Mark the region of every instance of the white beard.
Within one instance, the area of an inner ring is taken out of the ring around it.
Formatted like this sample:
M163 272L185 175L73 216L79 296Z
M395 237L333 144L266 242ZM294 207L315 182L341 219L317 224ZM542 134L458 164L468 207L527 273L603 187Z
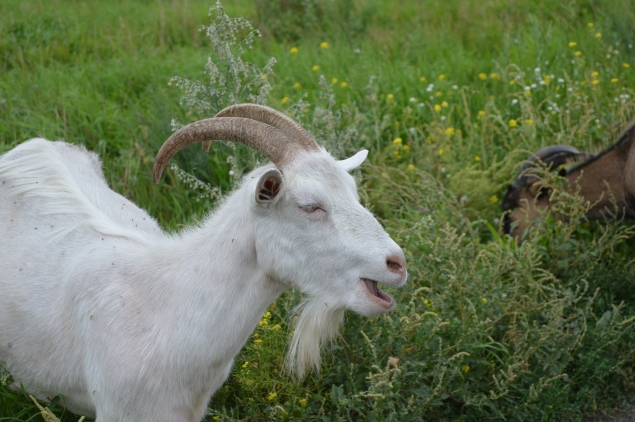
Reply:
M322 346L337 336L340 326L344 320L345 308L335 303L327 305L325 298L318 296L303 301L293 312L299 315L295 326L295 330L285 363L288 371L298 379L302 379L311 368L319 372L321 361L321 350Z

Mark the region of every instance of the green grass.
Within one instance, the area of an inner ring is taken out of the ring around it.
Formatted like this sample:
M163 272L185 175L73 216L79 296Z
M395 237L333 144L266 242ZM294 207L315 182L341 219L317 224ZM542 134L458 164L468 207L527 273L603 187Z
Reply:
M290 326L290 311L300 296L289 291L271 306L270 314L238 357L231 378L210 403L210 420L286 420L573 421L614 409L633 397L635 389L635 311L633 225L621 222L587 223L580 216L584 207L579 198L560 192L570 225L548 219L521 248L499 234L500 200L521 159L544 145L564 143L595 152L609 145L635 109L635 10L628 0L509 1L418 1L266 2L225 4L228 15L248 17L264 34L243 57L262 68L270 57L277 58L267 104L291 112L340 158L362 148L370 149L370 163L361 171L361 196L407 253L410 273L408 287L393 292L400 305L395 312L372 320L349 314L340 340L326 350L323 371L298 384L280 373ZM196 201L198 193L172 176L156 187L150 180L154 153L171 132L171 120L190 121L207 115L180 105L182 92L168 81L175 75L205 82L204 65L212 52L201 26L209 23L210 1L167 2L6 0L0 4L0 153L36 135L83 144L101 154L110 185L146 209L170 230L195 222L214 204L210 199ZM237 156L239 174L254 165L254 156L243 149L218 144L208 157L193 147L176 157L180 168L227 192L234 183L226 156ZM31 400L0 385L0 420L42 420ZM58 401L50 407L59 417L63 406ZM78 420L65 412L63 420Z

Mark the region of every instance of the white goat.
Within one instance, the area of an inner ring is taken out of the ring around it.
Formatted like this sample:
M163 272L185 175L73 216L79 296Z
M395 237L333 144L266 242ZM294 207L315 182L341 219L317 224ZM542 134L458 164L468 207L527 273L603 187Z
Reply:
M155 181L172 155L188 144L221 139L241 142L264 153L273 163L254 170L205 222L178 235L166 235L149 215L107 187L98 157L81 147L39 139L29 140L0 158L0 362L27 391L42 400L63 394L68 410L104 421L200 421L212 395L228 377L234 360L269 304L290 286L306 294L287 359L290 370L300 378L309 367L319 368L321 345L335 335L346 308L367 316L379 315L395 306L392 298L377 287L377 282L393 286L403 286L407 277L403 252L359 201L354 180L347 172L364 162L366 150L346 160L336 161L290 118L266 106L238 105L224 110L215 117L188 125L167 140L155 161Z

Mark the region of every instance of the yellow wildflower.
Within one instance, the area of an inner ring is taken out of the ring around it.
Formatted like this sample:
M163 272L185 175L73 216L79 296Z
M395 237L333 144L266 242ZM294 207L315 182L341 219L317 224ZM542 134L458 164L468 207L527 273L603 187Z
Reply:
M615 83L619 81L619 79L617 78L612 78L611 81L611 83Z
M293 86L296 90L297 89L301 88L301 84L299 82L295 82Z
M439 91L437 91L436 93L435 91L435 96L439 97L443 95L443 93Z
M407 165L407 169L409 170L413 170L415 169L415 165L410 163L410 164Z
M444 150L442 148L438 150L438 155L443 155Z
M494 203L498 203L499 199L497 196L498 195L494 195L490 198L490 202Z
M513 79L509 81L509 85L513 85L517 82Z
M587 24L589 28L593 28L594 27L594 23L592 22L590 22Z
M314 71L314 72L319 70L320 68L320 66L319 65L315 65L313 66L312 67L312 71Z
M283 97L281 101L283 103L281 104L286 104L288 102L289 98L290 97L286 96L284 97Z
M434 304L434 302L433 301L429 299L425 299L424 302L425 305L429 307L433 306Z
M247 362L246 360L242 366L242 368L247 368L249 364L248 360Z
M591 76L593 77L591 78L597 79L599 77L599 73L598 71L594 71L595 72L592 72Z
M442 108L443 106L444 108L449 106L450 105L446 102L448 101L443 101L441 104Z
M578 51L574 52L574 54L576 57L580 57L582 54L582 52L581 51Z
M495 72L491 74L490 73L490 78L494 80L500 80L501 78L500 74L499 74Z
M387 94L386 98L388 99L386 100L392 101L394 99L394 95L392 94Z
M299 403L304 406L307 402L307 399L303 398L299 400Z
M323 42L320 44L320 48L325 49L327 49L329 46L328 42Z
M267 319L263 319L259 321L258 326L260 327L268 325L268 321Z
M623 63L623 67L625 68L629 68L631 66L627 63Z
M404 153L408 154L410 151L410 146L408 145L404 145L403 148L402 147Z
M346 88L350 85L347 82L343 81L342 83L341 81L340 87L342 88Z
M525 90L524 93L526 96L530 96L532 95L531 90Z
M549 85L551 81L551 77L550 75L546 75L543 80L546 85Z
M298 53L299 51L297 47L293 47L290 49L290 53L294 55Z
M445 134L449 136L454 135L455 133L455 129L451 127L450 127L446 129L445 130Z
M477 119L480 120L485 114L486 113L482 110L479 110L477 114Z
M393 144L397 145L401 145L402 143L402 138L398 137L393 140Z
M474 156L474 161L479 162L481 161L481 158L477 155Z
M274 400L277 396L277 393L273 392L270 392L268 396L268 400L270 401Z
M275 324L277 325L274 325L271 329L275 331L281 330L281 325L279 324Z
M600 82L600 80L598 79L594 79L591 83L594 85L598 85Z
M569 48L573 48L573 47L577 46L577 43L572 41L568 43Z
M594 35L596 39L597 37L598 39L602 37L602 34L599 32Z
M484 80L488 79L487 78L487 74L483 73L481 73L478 75L479 79Z
M514 119L510 119L508 123L510 127L518 127L518 124L516 120Z
M335 84L337 84L338 80L338 78L334 77L332 79L332 83Z
M534 121L531 119L525 119L524 122L524 124L529 126L533 125Z
M461 371L465 374L467 374L470 370L470 366L466 364L467 365L464 365L461 369Z
M488 302L487 298L483 297L482 298L481 296L480 301L484 304ZM496 196L492 197L493 198Z
M422 76L421 78L420 76L420 82L426 82L427 80L426 78Z
M254 339L254 343L257 345L261 344L263 341L262 339L256 339L255 341Z
M441 110L441 106L438 104L437 103L434 107L434 109L437 113L438 112Z
M438 76L438 80L441 81L445 80L446 78L447 77L443 74L441 74Z

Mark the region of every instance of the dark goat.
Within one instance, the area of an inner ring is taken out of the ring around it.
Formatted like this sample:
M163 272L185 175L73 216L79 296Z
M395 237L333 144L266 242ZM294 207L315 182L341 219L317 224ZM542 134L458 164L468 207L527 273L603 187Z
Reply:
M627 126L615 144L606 150L596 155L582 153L572 147L564 145L546 147L533 154L522 166L503 200L502 207L506 213L504 219L504 231L519 240L525 229L536 219L540 212L548 209L550 205L549 191L538 176L537 168L541 162L548 169L554 169L564 164L580 162L580 164L568 170L561 170L560 175L568 180L571 191L579 193L591 206L586 215L588 219L605 219L608 215L631 219L635 218L635 152L633 148L635 137L635 117Z

